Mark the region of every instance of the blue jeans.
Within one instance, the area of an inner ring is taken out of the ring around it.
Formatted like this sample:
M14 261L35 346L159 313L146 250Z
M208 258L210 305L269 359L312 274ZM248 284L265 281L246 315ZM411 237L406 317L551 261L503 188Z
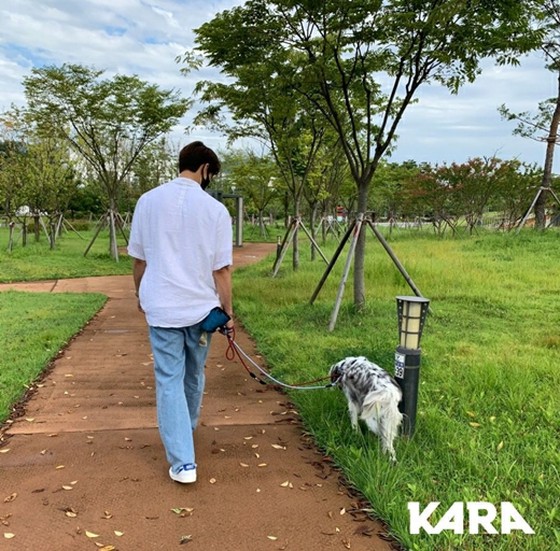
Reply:
M156 390L157 417L160 435L166 452L167 459L175 471L181 466L189 463L196 464L193 437L193 431L197 426L205 383L204 369L212 334L205 334L198 323L190 327L176 328L148 327L154 360L154 367Z

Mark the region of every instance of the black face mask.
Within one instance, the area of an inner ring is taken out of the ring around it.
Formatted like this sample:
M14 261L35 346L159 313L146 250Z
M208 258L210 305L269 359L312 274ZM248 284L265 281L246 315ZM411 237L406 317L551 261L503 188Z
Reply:
M201 181L201 188L204 190L210 185L211 179L208 177L203 177Z

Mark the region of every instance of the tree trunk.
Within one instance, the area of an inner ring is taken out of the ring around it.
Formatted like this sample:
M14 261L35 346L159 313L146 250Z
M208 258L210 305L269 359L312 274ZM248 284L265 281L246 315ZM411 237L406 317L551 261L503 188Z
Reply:
M51 218L49 221L49 244L50 250L54 250L55 249L56 239L56 224L55 220Z
M27 244L27 232L28 234L27 222L25 218L22 225L22 245L24 248Z
M14 232L15 224L12 220L9 223L9 234L8 247L7 251L12 252L13 250L14 236L13 238Z
M315 223L316 225L317 212L318 204L316 201L312 206L310 222L310 232L313 240L317 241L316 236ZM311 244L311 260L315 262L316 256L316 252L315 248L313 244Z
M35 242L39 242L40 240L40 230L41 232L40 223L40 214L36 211L33 216L34 221L34 225L33 229L35 238Z
M299 244L298 240L299 232L298 221L300 216L299 205L299 200L296 200L294 207L295 218L296 222L295 230L293 236L293 245L292 249L293 255L293 270L296 271L299 267Z
M547 140L547 144L542 182L542 190L535 204L535 228L540 229L545 229L546 225L546 203L549 194L548 190L552 182L552 175L554 152L558 136L558 129L560 121L560 70L558 76L558 91L556 101L556 105L550 125L549 134Z
M116 221L117 212L115 204L112 201L108 215L109 219L108 221L110 237L109 242L109 251L114 260L118 262L119 261L119 257L117 241L117 233L116 229L117 219Z
M363 224L359 235L356 247L354 261L354 305L357 311L363 310L365 306L365 279L364 275L366 235L365 231L367 226ZM358 215L365 213L367 209L368 187L368 182L360 182L358 190Z
M267 232L264 221L264 214L263 210L259 210L258 213L259 226L260 234L262 238L266 238L267 234Z

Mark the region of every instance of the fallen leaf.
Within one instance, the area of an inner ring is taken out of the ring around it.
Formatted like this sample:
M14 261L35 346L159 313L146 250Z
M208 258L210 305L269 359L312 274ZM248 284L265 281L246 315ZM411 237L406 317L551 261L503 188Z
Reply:
M34 418L25 418L25 420L29 422L32 422L36 419Z
M278 537L270 535L268 535L267 538L273 541L275 541L279 538Z
M86 530L85 533L85 535L89 538L95 538L99 537L99 535L92 532Z
M171 511L180 516L184 518L184 517L191 516L193 511L194 511L194 508L186 507L183 507L179 508L175 508L171 509Z
M339 514L342 515L344 515L346 513L346 509L344 508L341 509Z
M249 467L249 465L245 463L240 463L240 466L243 467Z
M212 478L209 480L210 484L214 484L216 483L216 479L214 478Z
M5 454L3 453L8 453L10 450L10 448L2 448L4 449L0 449L0 453Z
M504 445L504 441L501 441L497 446L497 448L496 448L498 452L502 449Z
M476 414L474 412L470 411L466 411L467 415L472 418L476 417Z
M62 469L66 467L63 465L59 465L54 468L57 470Z
M477 428L481 426L481 424L479 423L473 422L469 422L469 425L474 428Z
M276 444L272 444L272 447L275 449L284 450L287 449L283 446Z
M188 543L192 541L192 535L182 535L180 541L180 545L182 545Z
M120 537L124 535L124 532L115 530L114 533L117 537Z
M67 485L63 485L62 487L63 489L68 491L73 490L73 486Z
M267 463L262 463L258 464L258 467L266 467L267 465Z
M15 537L15 534L11 533L4 533L4 538L7 539L11 539Z
M16 498L18 494L16 493L12 493L12 494L4 499L5 504L6 503L13 502Z
M117 548L116 547L112 545L108 545L98 544L96 543L97 546L102 545L102 547L100 547L100 551L116 551Z
M113 515L109 512L108 511L104 511L104 513L102 517L100 518L105 519L111 519Z

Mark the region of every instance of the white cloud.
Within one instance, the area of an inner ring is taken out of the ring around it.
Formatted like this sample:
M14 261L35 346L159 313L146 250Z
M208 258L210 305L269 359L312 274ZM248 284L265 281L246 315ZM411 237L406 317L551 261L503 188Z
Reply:
M242 4L243 0L79 0L2 0L0 7L1 32L0 37L0 111L8 108L11 103L24 104L22 79L34 67L50 64L60 65L65 62L79 63L106 70L110 74L119 73L135 74L166 89L173 88L181 91L185 97L190 97L196 80L220 75L210 70L184 77L174 59L194 45L194 30L220 11ZM542 163L544 145L512 135L514 124L501 120L496 108L504 102L513 111L535 110L540 101L556 94L556 81L554 75L545 69L543 60L535 55L521 60L521 67L496 67L488 63L476 83L464 86L456 97L435 84L420 89L419 103L409 108L398 130L399 138L393 160L414 159L427 162L463 161L470 157L498 154L504 158L517 157L525 161ZM175 133L176 140L204 139L216 147L225 145L225 139L199 128L188 138ZM192 118L191 113L184 121L185 126Z

